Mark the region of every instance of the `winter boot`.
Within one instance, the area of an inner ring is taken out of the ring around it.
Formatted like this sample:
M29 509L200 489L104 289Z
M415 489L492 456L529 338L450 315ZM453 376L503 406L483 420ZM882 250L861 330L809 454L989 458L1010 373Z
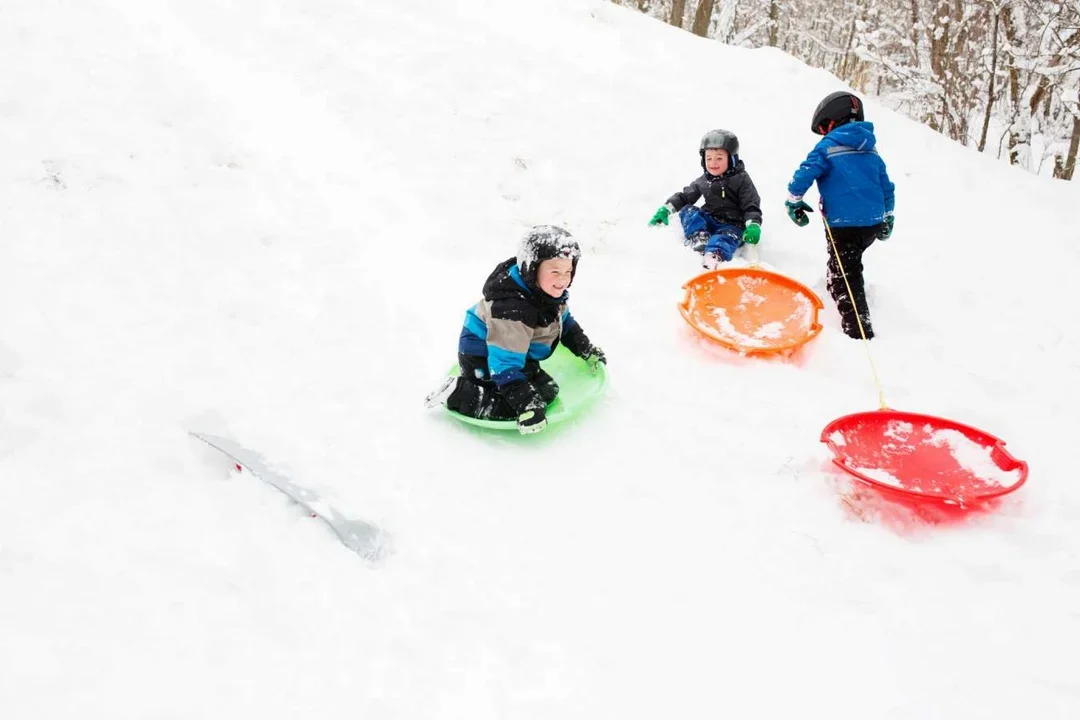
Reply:
M447 378L438 388L427 395L425 399L425 408L432 408L444 404L457 387L459 378L458 374Z

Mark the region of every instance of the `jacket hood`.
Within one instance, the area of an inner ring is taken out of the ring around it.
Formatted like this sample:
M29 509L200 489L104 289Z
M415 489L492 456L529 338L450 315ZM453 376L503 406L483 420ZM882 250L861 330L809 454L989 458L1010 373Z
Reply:
M830 132L824 137L839 144L861 150L873 150L876 145L876 138L874 134L874 127L871 122L859 121L843 124Z

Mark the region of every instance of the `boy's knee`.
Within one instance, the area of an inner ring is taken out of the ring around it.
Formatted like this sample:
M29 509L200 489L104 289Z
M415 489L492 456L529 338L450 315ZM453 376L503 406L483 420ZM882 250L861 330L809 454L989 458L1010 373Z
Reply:
M725 233L719 233L710 237L709 241L705 249L706 253L718 254L726 261L731 261L742 240Z
M559 391L559 387L556 381L549 375L541 370L541 374L534 380L534 385L539 395L546 405L554 401Z

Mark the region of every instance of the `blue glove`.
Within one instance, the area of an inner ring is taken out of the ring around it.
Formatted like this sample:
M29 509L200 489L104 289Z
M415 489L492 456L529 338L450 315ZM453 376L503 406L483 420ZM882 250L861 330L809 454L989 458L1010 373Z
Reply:
M893 232L895 219L892 212L887 212L884 217L884 225L879 234L879 239L884 241L890 238Z
M812 208L800 198L796 201L788 200L785 203L789 217L795 224L801 227L805 226L809 223L809 219L806 214L808 212L814 212Z

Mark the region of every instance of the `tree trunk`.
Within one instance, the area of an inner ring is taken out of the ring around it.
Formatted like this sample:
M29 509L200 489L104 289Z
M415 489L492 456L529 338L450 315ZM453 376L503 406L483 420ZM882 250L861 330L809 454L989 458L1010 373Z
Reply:
M919 67L919 9L918 0L910 0L911 37L910 35L912 54L912 67Z
M1080 149L1080 114L1073 117L1073 128L1068 153L1065 162L1062 174L1063 179L1068 180L1072 180L1076 164L1078 149Z
M672 5L670 14L668 20L669 24L682 29L684 23L686 0L672 0Z
M780 0L771 0L769 8L769 27L768 42L770 47L776 47L778 38L779 4Z
M995 98L995 85L998 55L998 34L1000 13L995 13L992 31L991 62L990 76L988 86L986 107L978 147L978 152L984 152L988 130Z
M857 23L857 17L853 15L850 21L849 29L846 40L843 54L836 74L841 80L850 81L851 75L849 64L851 60Z
M703 37L707 37L710 24L715 4L715 0L699 0L694 19L692 29L693 34Z

